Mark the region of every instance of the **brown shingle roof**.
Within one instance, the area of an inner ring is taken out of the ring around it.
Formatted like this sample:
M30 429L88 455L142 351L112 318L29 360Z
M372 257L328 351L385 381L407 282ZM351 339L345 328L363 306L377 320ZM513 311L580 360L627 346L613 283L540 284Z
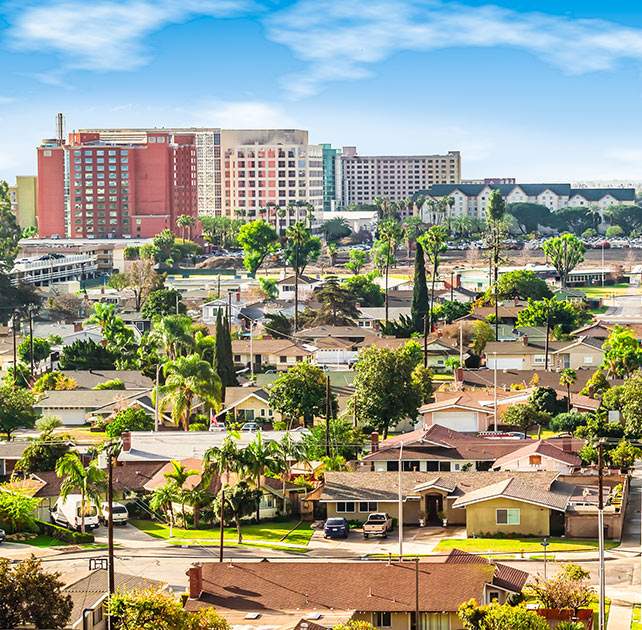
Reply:
M502 588L515 592L521 592L528 578L528 573L501 563L494 563L490 560L481 556L457 549L452 549L445 562L449 564L494 564L496 568L495 574L493 580L493 584Z
M301 562L209 563L202 565L202 592L198 600L187 600L186 609L193 610L207 605L215 606L224 618L226 610L266 612L282 611L343 610L409 612L415 609L415 564L407 562L354 562ZM473 564L459 565L426 561L420 561L419 566L419 600L422 611L456 611L461 603L475 597L481 601L485 585L491 583L496 569L491 565Z
M563 450L559 447L550 442L543 440L537 440L518 449L496 460L493 467L500 467L522 457L527 457L531 455L538 454L567 464L571 466L579 467L581 464L581 459L575 454Z

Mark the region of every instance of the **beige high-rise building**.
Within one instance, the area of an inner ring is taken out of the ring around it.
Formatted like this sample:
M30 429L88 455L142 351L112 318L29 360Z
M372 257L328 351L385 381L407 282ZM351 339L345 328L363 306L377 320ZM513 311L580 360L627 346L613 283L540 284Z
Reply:
M356 147L344 147L340 159L340 172L337 196L341 206L347 206L353 204L372 204L376 196L395 201L410 198L417 192L425 189L434 184L452 184L459 183L461 179L461 156L459 151L450 151L445 155L396 155L362 156L357 153Z
M9 188L9 195L12 212L16 217L19 226L23 229L32 227L36 227L37 193L37 176L16 176L16 184Z

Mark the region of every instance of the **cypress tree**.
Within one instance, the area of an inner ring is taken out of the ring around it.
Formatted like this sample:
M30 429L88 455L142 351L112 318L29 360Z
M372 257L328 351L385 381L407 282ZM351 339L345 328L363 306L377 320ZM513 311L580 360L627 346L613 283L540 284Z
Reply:
M237 386L238 382L234 365L232 349L229 321L226 315L222 322L223 334L223 338L224 360L225 364L224 368L226 373L226 379L225 386Z
M429 303L426 276L423 246L417 241L414 268L414 273L413 296L411 308L411 316L415 331L420 332L424 329L424 319L429 307Z

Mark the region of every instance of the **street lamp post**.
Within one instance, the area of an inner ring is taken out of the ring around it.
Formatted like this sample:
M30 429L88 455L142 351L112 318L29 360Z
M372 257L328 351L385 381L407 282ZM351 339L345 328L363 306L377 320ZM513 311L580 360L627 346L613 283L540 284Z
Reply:
M544 552L544 580L548 579L547 578L547 548L550 544L547 538L544 538L541 542L540 544L542 545Z

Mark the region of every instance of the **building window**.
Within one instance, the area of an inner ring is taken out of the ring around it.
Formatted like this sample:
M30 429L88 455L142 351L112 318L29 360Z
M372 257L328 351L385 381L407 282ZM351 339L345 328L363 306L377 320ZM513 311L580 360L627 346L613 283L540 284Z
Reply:
M373 625L379 628L387 628L391 627L391 612L375 612L374 615L374 620Z
M241 355L234 355L234 360L236 363L240 363L241 361Z
M500 595L498 591L489 591L488 596L488 603L499 602L500 600Z
M336 509L337 513L355 513L355 502L337 502Z
M520 525L520 509L516 509L496 509L496 525Z
M366 513L377 512L377 502L371 502L365 501L367 502L360 502L359 505L359 512Z

